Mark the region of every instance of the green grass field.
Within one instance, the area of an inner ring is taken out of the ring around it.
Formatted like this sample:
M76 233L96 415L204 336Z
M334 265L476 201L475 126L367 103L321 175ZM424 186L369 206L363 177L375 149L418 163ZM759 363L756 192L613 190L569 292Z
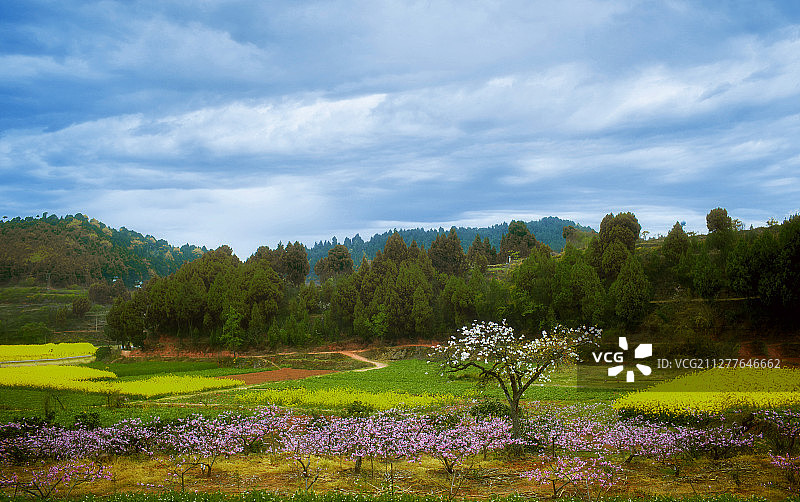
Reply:
M129 360L125 362L93 362L85 366L114 372L121 381L134 381L161 374L215 377L275 369L279 366L305 369L336 368L339 372L305 379L268 383L254 387L266 389L291 389L301 388L311 392L323 390L351 390L368 393L404 393L418 395L452 395L462 400L465 405L481 399L504 400L504 394L495 382L480 383L476 373L455 375L444 373L437 364L415 359L392 361L387 368L360 372L348 370L369 365L338 354L293 354L272 358L274 365L256 368L227 365L226 361L208 360ZM55 421L64 424L71 424L78 413L97 412L104 424L111 424L123 418L139 417L146 418L160 415L181 416L200 410L214 414L224 409L234 408L241 409L247 401L241 395L244 391L215 391L151 401L137 400L127 403L125 408L109 407L106 397L63 391L42 391L5 388L0 390L0 421L11 421L20 417L42 416L46 411L54 413ZM529 401L592 402L609 402L619 395L620 391L604 389L578 390L575 386L575 368L568 368L554 375L550 383L531 386L524 398Z
M127 362L95 362L86 364L85 366L113 372L122 379L134 379L138 377L160 374L184 374L198 376L220 376L267 370L272 368L242 368L221 366L218 361L188 360L168 361L162 360L156 361L134 360Z
M105 339L102 332L106 316L110 306L95 304L88 313L81 317L74 316L71 311L73 302L76 298L87 297L88 289L84 287L58 288L49 288L38 286L0 286L0 344L31 344L68 341L97 341ZM59 310L65 310L63 314L59 317Z
M444 373L437 364L415 359L390 361L386 368L361 372L346 371L299 380L269 383L243 389L204 392L173 398L129 401L121 406L110 406L105 396L0 388L0 421L5 422L21 417L42 416L46 410L54 413L55 422L69 427L88 413L96 413L101 425L111 425L126 419L139 418L146 421L156 418L170 420L199 413L212 416L231 410L247 414L263 403L248 402L247 395L265 389L300 394L328 391L346 401L347 397L364 398L364 392L377 396L372 409L380 409L381 394L400 393L433 396L456 396L456 401L450 400L428 407L423 404L419 409L446 417L454 408L465 409L484 399L503 401L503 395L496 384L481 385L475 373L456 375ZM748 455L723 459L683 459L681 477L665 464L638 459L624 468L631 477L620 492L629 495L653 493L690 496L694 490L707 496L713 492L686 483L683 479L707 479L709 471L720 478L713 480L715 493L722 487L733 486L726 476L741 475L749 491L737 489L735 494L749 493L760 496L785 495L784 482L770 466L769 481L779 488L763 486L752 488L754 482L763 482L765 474L756 470L768 468L765 455L759 450ZM567 367L554 374L549 382L533 385L526 394L523 406L530 423L546 423L555 415L562 421L585 420L614 425L618 419L612 403L625 389L625 384L578 387L579 374L575 367ZM258 489L278 490L289 486L288 494L298 487L298 478L289 458L264 455L220 459L213 478L198 474L191 474L191 486L216 493L236 491L242 472L252 473ZM264 370L265 368L239 367L243 360L144 360L90 364L93 368L113 371L128 381L164 374L214 376ZM470 491L461 492L487 500L490 493L509 495L519 481L514 473L533 465L544 453L539 451L514 461L499 453L488 458L478 455L474 460L479 470L465 469L463 481ZM364 493L358 500L364 502L375 500L366 494L386 493L386 485L373 475L354 476L348 459L315 459L325 466L324 481L318 488L327 492L319 500L334 500L340 491ZM444 487L439 493L448 493L445 472L431 458L418 464L396 465L404 487L426 486L416 497L396 497L391 500L430 500L418 495ZM120 458L111 461L120 474L117 482L124 492L137 484L122 476L159 483L164 477L162 459ZM271 360L274 366L297 365L306 368L346 368L338 355L288 354ZM341 405L331 406L329 399L314 405L300 405L300 412L343 414L348 411ZM579 376L597 382L603 381L602 368L592 368L593 374ZM504 488L497 493L482 483L489 479ZM528 494L540 499L548 493L546 487ZM119 488L101 487L97 493L108 493ZM664 496L654 499L649 496L637 500L672 500ZM257 500L271 500L272 495L257 495ZM175 495L166 484L163 489L170 498ZM224 500L222 495L210 495L210 500ZM712 497L695 500L738 500ZM140 495L138 501L156 500ZM532 485L523 483L523 489L530 490ZM257 362L252 357L244 366ZM529 499L520 497L508 500L520 501ZM137 496L123 495L113 500ZM205 494L191 500L204 500Z
M377 394L384 393L404 393L416 395L434 394L449 395L461 398L465 404L487 399L504 400L504 394L495 382L480 383L476 372L455 375L444 372L437 364L415 359L391 361L385 368L361 372L347 371L298 380L266 383L252 389L303 389L309 392L328 390L355 391ZM578 389L575 385L574 368L567 368L555 375L550 383L530 386L524 398L529 401L590 402L610 402L621 394L620 390L603 388L593 389ZM204 396L204 402L219 405L240 405L248 400L243 399L234 392L219 392ZM183 402L192 402L195 398L190 395L179 399ZM316 409L324 412L325 407ZM354 396L353 401L359 400Z

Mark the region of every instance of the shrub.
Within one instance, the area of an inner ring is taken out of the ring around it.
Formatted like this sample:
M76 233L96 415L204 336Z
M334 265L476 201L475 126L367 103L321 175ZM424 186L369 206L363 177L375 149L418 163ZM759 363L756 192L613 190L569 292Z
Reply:
M82 429L91 430L99 428L101 426L101 422L100 417L98 412L81 412L76 414L74 418L74 424L73 428L78 429Z
M91 303L89 299L84 297L80 297L73 300L72 305L72 311L75 316L79 317L83 317L91 308Z
M98 347L95 353L95 357L97 361L107 361L112 359L113 353L113 349L109 346L102 346Z
M344 417L361 417L361 418L369 416L375 413L376 409L374 405L362 403L361 401L356 400L346 406L344 413Z
M478 419L501 418L510 418L511 411L508 405L498 400L485 400L487 401L482 401L472 406L469 411L470 415Z
M51 331L44 322L33 322L31 323L27 323L18 329L18 335L21 340L35 342L39 342L46 341Z

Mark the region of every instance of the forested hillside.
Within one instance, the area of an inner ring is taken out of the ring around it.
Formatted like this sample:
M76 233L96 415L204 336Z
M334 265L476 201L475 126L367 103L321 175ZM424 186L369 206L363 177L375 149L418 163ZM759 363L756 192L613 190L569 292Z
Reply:
M170 245L167 241L122 228L115 230L98 221L79 214L60 217L45 213L40 217L16 218L0 222L0 284L15 282L31 278L41 284L63 286L75 284L87 286L98 280L112 281L115 277L122 279L128 287L157 275L165 276L177 271L182 264L201 256L208 250L187 244L179 248Z
M714 356L736 347L735 338L794 333L798 327L796 312L800 310L800 216L770 226L744 231L719 207L708 214L708 235L689 236L678 222L665 238L645 241L640 238L641 227L633 213L608 214L603 220L599 232L583 250L569 244L559 255L532 236L523 222L510 222L498 249L487 239L476 237L466 251L456 229L439 234L427 249L393 232L372 260L354 261L347 247L336 244L316 266L322 284L302 280L310 269L304 245L296 243L274 250L264 247L243 263L225 246L183 265L176 274L151 280L129 300L119 297L109 313L107 333L114 338L147 345L167 334L237 349L305 345L346 340L370 343L446 336L474 320L506 321L521 332L535 335L557 323L572 326L591 324L620 335L634 333L668 344L673 349ZM573 241L575 232L568 227L561 232ZM513 264L506 264L503 255L516 257Z
M421 228L411 229L391 230L380 234L376 234L366 241L358 234L351 238L347 237L340 243L335 236L329 241L317 242L308 251L309 260L312 270L319 259L325 257L330 249L339 244L343 245L349 249L352 258L358 262L365 256L370 260L374 258L377 252L382 250L391 235L397 232L407 244L414 242L428 250L439 234L445 234L450 231L441 228L425 230ZM530 233L534 235L537 240L556 251L561 251L566 242L563 232L564 227L569 226L585 232L594 233L593 229L579 225L573 221L550 216L534 221L524 222ZM483 239L488 239L489 243L496 248L500 248L502 237L508 232L509 222L505 222L488 227L454 227L461 241L463 251L467 252L470 245L478 234Z
M62 217L45 213L42 217L17 218L0 221L0 284L16 283L31 278L38 284L55 286L82 285L87 286L101 279L110 282L119 277L129 287L155 276L166 276L177 271L183 263L191 261L203 255L208 249L186 244L178 248L161 239L129 230L124 227L117 230L79 213ZM438 236L447 233L443 228L436 230L418 229L391 231L375 235L365 243L359 235L345 238L343 244L357 262L364 256L371 260L383 249L390 235L397 232L408 243L414 242L428 249ZM561 250L566 242L561 230L569 225L589 233L595 233L592 229L554 216L525 223L537 240L556 250ZM479 235L493 246L500 248L503 235L507 233L509 224L505 222L488 228L456 228L465 253L475 237ZM330 241L318 242L310 249L305 249L313 278L318 279L313 267L339 243L335 237ZM291 242L287 247L300 244Z

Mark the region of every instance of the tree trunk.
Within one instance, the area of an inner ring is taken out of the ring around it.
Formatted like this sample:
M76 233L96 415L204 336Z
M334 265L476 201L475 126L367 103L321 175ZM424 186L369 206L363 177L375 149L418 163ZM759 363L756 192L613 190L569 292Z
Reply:
M521 439L523 434L523 423L520 415L519 404L520 396L516 396L509 401L509 406L512 423L512 439ZM515 455L519 456L523 454L524 449L521 444L515 444L510 447L510 451Z
M520 415L519 408L519 397L514 397L509 403L510 412L512 423L512 439L519 439L522 437L523 427Z

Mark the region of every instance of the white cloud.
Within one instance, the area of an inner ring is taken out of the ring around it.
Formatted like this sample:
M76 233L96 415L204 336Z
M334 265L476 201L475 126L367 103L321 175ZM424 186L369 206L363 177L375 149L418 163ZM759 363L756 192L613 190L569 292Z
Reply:
M235 41L228 32L196 23L178 23L159 17L149 19L140 19L127 23L125 33L120 39L108 41L112 48L107 53L103 53L104 61L112 71L141 73L143 77L161 75L174 80L226 80L230 81L255 80L268 81L280 72L271 60L270 52L250 42Z
M301 154L315 152L346 149L368 142L375 133L377 125L374 113L385 97L379 94L339 100L317 99L309 102L297 101L274 104L264 104L234 103L227 106L203 110L160 121L181 144L197 144L215 155L233 155L276 152Z
M0 150L11 164L36 160L37 164L48 164L48 158L68 156L74 165L116 164L134 159L141 162L155 162L179 159L188 160L199 153L219 157L267 154L291 154L302 155L328 153L360 146L375 140L375 135L384 133L375 114L384 99L384 95L369 95L349 99L327 100L319 98L311 100L296 100L278 103L255 103L236 102L222 106L202 109L177 115L150 118L140 114L110 117L73 125L55 132L31 131L13 132L0 139Z
M667 231L678 217L703 229L705 211L720 204L764 220L764 214L796 206L800 99L800 29L770 12L750 24L735 10L686 2L597 1L533 2L511 0L496 2L365 2L193 4L190 10L163 3L135 5L107 2L62 11L64 19L36 18L1 40L0 81L10 83L0 140L0 170L11 187L7 208L55 205L116 220L106 223L144 229L157 222L171 240L207 243L316 238L335 229L384 231L382 225L438 227L557 215L595 226L608 211L633 210L651 232ZM251 231L237 229L230 221L245 221ZM189 232L200 216L207 228ZM19 200L26 191L39 197Z
M261 245L269 245L274 248L277 242L302 239L303 229L329 221L331 202L314 188L314 184L295 179L277 178L266 184L247 188L219 189L206 188L185 190L177 189L113 190L92 193L87 200L77 203L83 212L94 216L115 227L123 226L140 232L159 236L176 245L187 243L215 248L223 244L231 245L240 258L245 259Z

